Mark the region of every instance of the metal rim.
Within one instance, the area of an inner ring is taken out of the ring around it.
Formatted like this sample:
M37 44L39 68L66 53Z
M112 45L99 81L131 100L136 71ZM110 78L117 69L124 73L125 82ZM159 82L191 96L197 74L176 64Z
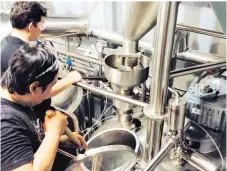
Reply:
M136 154L137 153L139 149L139 144L140 144L138 139L135 133L127 129L123 128L112 128L114 129L109 129L105 131L103 131L97 134L88 140L87 143L89 146L89 142L90 143L96 138L101 135L111 132L116 131L124 131L129 133L132 134L135 139L136 143L136 146L134 150Z
M119 71L119 70L112 67L106 64L106 59L111 56L124 56L124 54L109 54L111 55L107 55L104 59L104 66L107 68L115 70L120 73L125 72L125 73L130 72L135 72L133 71ZM145 70L148 68L149 68L150 64L150 58L142 54L139 55L141 55L141 59L142 57L147 58L148 62L149 61L147 66L142 69L138 70L140 71Z
M104 146L92 149L87 150L85 153L86 154L80 154L73 159L73 163L74 162L79 165L80 163L83 170L87 171L91 171L90 170L86 168L83 162L84 160L89 158L90 157L94 157L102 154L108 152L122 152L124 151L130 153L131 156L130 157L126 163L115 169L111 170L112 171L117 171L124 170L130 168L131 168L136 164L137 158L135 151L130 147L125 145L107 145L109 146Z

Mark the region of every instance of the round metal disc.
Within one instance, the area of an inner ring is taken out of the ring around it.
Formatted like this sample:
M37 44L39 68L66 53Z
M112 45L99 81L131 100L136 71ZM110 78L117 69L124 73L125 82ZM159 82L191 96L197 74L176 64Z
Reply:
M137 158L135 153L133 149L130 147L123 145L107 145L109 146L104 146L92 149L87 150L84 154L80 154L74 158L71 162L69 167L65 170L68 171L118 171L122 171L129 170L136 164L136 160Z

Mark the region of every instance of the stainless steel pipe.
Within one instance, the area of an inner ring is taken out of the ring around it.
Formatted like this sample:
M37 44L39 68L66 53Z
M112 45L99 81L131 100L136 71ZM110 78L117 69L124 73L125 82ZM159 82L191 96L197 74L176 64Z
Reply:
M204 53L190 49L184 52L178 53L177 54L177 59L185 61L193 62L198 63L202 63L217 62L225 59L225 57L214 55L216 54L212 54ZM48 41L59 44L64 45L66 44L61 40L55 39L51 37L52 38L45 38L44 41ZM150 51L152 50L147 47L151 47L151 44L150 44L146 42L141 41L139 42L141 47ZM79 48L81 47L76 47L76 51L77 50L85 52L88 49ZM89 54L88 57L95 58L97 58L96 57ZM118 44L120 42L113 42ZM73 45L69 45L73 47L75 46ZM108 41L110 41L109 39Z
M89 57L84 56L73 53L72 53L58 49L47 46L45 46L46 49L57 52L58 53L73 57L74 57L83 61L89 62L99 65L103 65L103 63L101 61L93 59Z
M169 140L164 146L154 157L148 164L146 167L143 171L153 171L164 158L169 152L173 147L177 141L178 140L178 136L173 136L175 137L171 137Z
M195 73L203 71L210 69L220 68L226 66L226 62L224 60L223 62L219 62L204 64L191 67L181 69L172 71L170 71L170 79L173 78L178 77ZM74 57L83 61L94 63L98 65L103 65L103 63L98 60L93 59L89 57L83 56L61 50L47 46L44 47L55 52L70 56Z
M126 54L134 54L138 52L138 41L134 41L124 40L123 43L123 47L125 55Z
M225 59L225 57L223 57L212 54L201 53L201 52L190 49L190 50L185 51L180 53L177 53L177 58L181 60L193 62L200 63L202 63L217 62Z
M196 168L201 171L218 171L220 168L220 166L215 164L215 163L212 162L207 158L198 152L194 151L191 155L186 161L190 164Z
M107 41L115 43L119 45L123 45L123 41L124 37L119 34L118 33L105 30L99 29L90 29L89 32L89 36L92 37L100 39L103 39ZM142 41L140 40L138 43L139 48L143 48L142 49L150 52L153 51L152 46L152 44L148 42Z
M227 66L226 65L226 61L221 61L219 62L211 63L199 65L185 68L176 70L170 72L170 78L173 78L182 76L191 74L204 71L211 69L219 68Z
M210 36L219 38L226 39L226 35L225 37L224 33L219 32L211 30L204 29L200 28L192 27L193 26L188 26L180 24L177 24L176 27L176 29L187 31L196 33Z
M59 36L59 34L64 34L68 33L73 34L77 33L78 34L87 34L88 32L88 18L86 14L82 14L84 15L80 15L73 17L45 17L45 23L46 27L44 31L41 32L41 37L46 37L55 35ZM10 21L9 16L10 18L10 14L8 13L4 13L5 18L8 20L8 21L4 24L9 32L12 30L12 27L9 21Z
M178 7L178 2L160 2L160 4L157 21L156 30L157 31L156 36L156 42L155 49L152 66L152 79L150 87L150 102L149 107L144 111L147 111L146 115L150 116L154 115L159 116L164 115L168 88L169 77L169 73L172 55L173 44L176 22ZM161 145L162 134L163 128L163 121L152 120L152 117L149 117L148 122L147 135L145 148L145 161L149 161L157 154L160 149Z
M81 82L78 82L76 85L83 88L84 89L89 90L89 91L97 93L110 98L113 99L119 100L125 102L138 106L145 107L149 106L148 105L147 103L141 102L127 97L117 94L107 91L101 89L93 86L91 86Z
M64 33L78 33L87 34L88 32L88 19L87 15L79 15L81 16L73 17L46 17L45 22L46 27L44 31L43 30L41 36L44 37L52 35L58 35Z
M66 44L64 40L62 39L63 40L59 39L56 39L56 37L51 37L47 38L44 38L43 41L46 42L46 41L49 42L56 43L60 45L65 45ZM73 44L72 45L69 41L69 46L74 47L77 49L75 50L79 50L84 52L88 50L89 49L86 49L76 46ZM67 36L69 35L64 35Z

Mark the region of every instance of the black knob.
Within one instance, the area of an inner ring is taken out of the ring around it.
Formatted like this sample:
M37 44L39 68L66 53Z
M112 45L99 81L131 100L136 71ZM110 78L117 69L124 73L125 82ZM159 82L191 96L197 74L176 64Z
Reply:
M86 150L85 148L79 148L78 150L79 154L84 154Z

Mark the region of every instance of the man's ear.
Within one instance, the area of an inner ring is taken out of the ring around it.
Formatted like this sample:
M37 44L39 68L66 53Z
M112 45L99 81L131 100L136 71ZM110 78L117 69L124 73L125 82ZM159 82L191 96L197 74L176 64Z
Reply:
M30 23L27 27L30 32L32 28L33 26L34 28L33 23Z
M31 85L30 83L29 89L31 94L34 94L38 91L40 91L36 88L38 88L39 83L37 80L35 83L34 81Z

